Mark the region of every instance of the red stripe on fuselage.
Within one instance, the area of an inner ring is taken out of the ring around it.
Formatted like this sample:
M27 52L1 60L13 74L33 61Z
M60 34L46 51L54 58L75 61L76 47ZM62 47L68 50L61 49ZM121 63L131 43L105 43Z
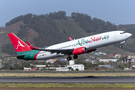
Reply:
M34 60L36 60L37 55L42 51L40 51L34 56Z

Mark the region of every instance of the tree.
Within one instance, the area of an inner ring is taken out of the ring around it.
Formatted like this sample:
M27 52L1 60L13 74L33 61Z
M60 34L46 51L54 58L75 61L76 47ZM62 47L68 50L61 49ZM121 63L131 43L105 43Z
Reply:
M68 67L69 70L73 71L73 68L72 67Z
M2 51L3 53L7 53L11 55L16 54L15 50L12 44L6 44L2 46Z
M2 69L7 70L9 70L9 63L4 63L3 67L2 68Z
M98 63L100 64L98 65L105 65L103 61Z
M79 24L86 32L91 33L91 32L98 33L105 31L109 31L116 30L116 25L112 24L108 21L109 22L106 22L100 19L94 18L93 19L89 16L86 14L77 13L73 12L71 15L71 17L75 19L75 21L79 23Z
M30 64L25 62L23 62L22 65L22 67L30 67Z
M62 62L58 60L57 59L54 63L55 68L56 67L61 66L65 66L66 64L66 62Z

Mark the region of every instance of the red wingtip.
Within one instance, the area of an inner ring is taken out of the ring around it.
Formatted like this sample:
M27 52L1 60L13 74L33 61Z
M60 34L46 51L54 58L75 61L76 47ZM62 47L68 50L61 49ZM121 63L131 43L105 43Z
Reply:
M71 42L72 40L72 39L69 35L68 37Z

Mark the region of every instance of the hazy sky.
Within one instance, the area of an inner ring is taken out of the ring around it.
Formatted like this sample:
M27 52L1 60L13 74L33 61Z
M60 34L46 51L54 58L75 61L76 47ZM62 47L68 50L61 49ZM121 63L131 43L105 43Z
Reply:
M105 21L109 21L117 25L122 24L135 24L135 0L0 0L0 26L4 26L5 24L5 23L18 16L27 14L28 13L37 14L35 15L46 14L52 12L65 11L67 16L70 16L72 12L77 12L87 14L93 18L96 17Z

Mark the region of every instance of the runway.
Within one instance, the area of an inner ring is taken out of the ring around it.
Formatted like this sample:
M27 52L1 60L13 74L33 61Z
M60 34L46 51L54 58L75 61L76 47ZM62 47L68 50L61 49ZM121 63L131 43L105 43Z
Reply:
M135 83L135 76L131 77L95 77L89 76L91 77L0 77L0 83L98 83L96 84L101 83L109 84L114 83Z

